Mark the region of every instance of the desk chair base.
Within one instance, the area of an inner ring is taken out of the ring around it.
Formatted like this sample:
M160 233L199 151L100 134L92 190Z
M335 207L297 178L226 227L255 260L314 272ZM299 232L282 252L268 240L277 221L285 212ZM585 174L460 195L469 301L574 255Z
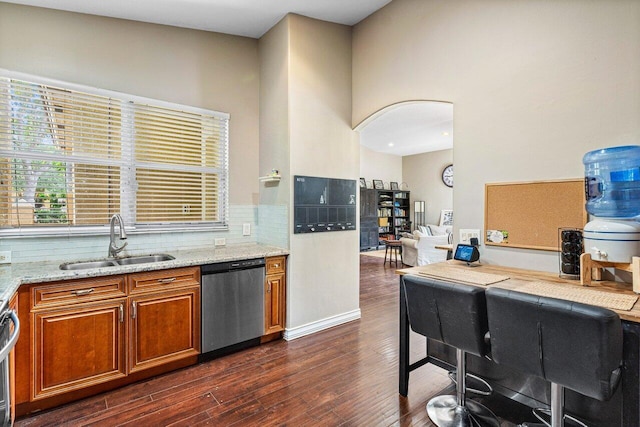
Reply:
M495 415L492 411L483 405L473 400L466 399L466 355L464 351L460 349L456 349L456 395L447 395L437 396L431 399L427 404L427 413L432 422L439 427L499 427L500 424Z
M466 386L466 392L473 393L482 396L489 396L493 394L493 389L489 383L480 377L472 374L467 373L466 377L474 380L479 383L487 389L485 390L476 389ZM454 371L449 371L448 374L449 379L457 386L457 373Z
M525 423L521 425L524 427L544 426L549 427L565 427L565 420L568 420L581 427L589 427L577 419L564 413L564 387L558 384L551 382L551 402L550 409L536 408L533 411L533 415L541 421L541 424L533 424ZM543 416L549 417L548 421Z
M499 423L496 417L490 409L479 403L472 400L465 400L465 406L459 406L456 396L450 395L438 396L430 400L427 405L427 412L429 417L434 424L439 427L470 427L483 426L499 427Z
M523 427L556 427L552 424L551 420L547 421L543 416L551 418L552 416L551 411L546 409L540 408L535 408L532 412L536 418L542 422L538 423L524 423L520 425ZM587 425L574 417L563 413L562 418L562 422L558 425L563 427L567 425L566 420L571 421L570 426L588 427Z

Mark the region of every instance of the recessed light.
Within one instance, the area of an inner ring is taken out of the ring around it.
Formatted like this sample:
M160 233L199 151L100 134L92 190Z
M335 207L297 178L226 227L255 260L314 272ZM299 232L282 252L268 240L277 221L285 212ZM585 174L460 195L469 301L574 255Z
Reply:
M445 136L449 136L449 132L442 132L442 135Z
M390 147L393 147L395 145L393 144L395 143L392 142L388 143L389 148Z

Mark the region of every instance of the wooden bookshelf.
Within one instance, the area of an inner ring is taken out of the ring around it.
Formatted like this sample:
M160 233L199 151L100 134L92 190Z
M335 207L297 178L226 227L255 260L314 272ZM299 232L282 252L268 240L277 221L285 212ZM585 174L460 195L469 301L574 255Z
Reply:
M400 232L410 232L411 225L410 216L410 192L397 190L376 190L377 211L379 239L382 240L396 239Z

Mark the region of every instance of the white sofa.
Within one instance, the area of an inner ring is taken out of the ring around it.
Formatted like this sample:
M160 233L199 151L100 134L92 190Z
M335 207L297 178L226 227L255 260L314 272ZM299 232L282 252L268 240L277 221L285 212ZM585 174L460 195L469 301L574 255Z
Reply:
M411 237L403 237L400 239L402 246L402 254L404 264L412 266L420 266L445 261L447 258L447 251L442 249L436 249L435 245L446 245L451 243L451 234L447 233L436 235L427 235L416 230Z

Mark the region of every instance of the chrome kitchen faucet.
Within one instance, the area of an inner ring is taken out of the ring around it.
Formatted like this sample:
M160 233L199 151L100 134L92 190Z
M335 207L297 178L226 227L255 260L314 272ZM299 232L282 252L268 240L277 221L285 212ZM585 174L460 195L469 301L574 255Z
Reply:
M124 224L123 220L120 214L114 214L110 220L110 240L108 254L109 257L116 257L127 245L126 241L122 246L118 247L115 241L115 223L118 222L119 230L119 239L122 240L128 239L125 231Z

